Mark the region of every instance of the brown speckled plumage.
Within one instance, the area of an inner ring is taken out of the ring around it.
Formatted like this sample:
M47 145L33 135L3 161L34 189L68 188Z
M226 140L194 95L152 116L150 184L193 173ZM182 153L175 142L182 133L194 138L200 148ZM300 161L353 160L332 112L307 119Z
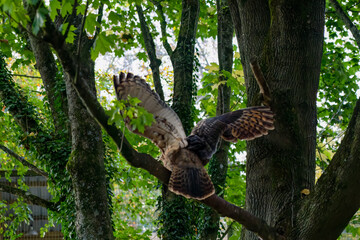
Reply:
M268 134L268 131L274 129L274 116L269 107L252 107L231 112L212 118L202 120L196 125L190 135L186 137L181 121L175 112L163 102L160 98L143 79L130 73L126 75L121 72L119 76L114 76L114 85L118 100L124 100L129 96L136 97L141 101L139 105L145 108L148 112L153 114L155 121L151 126L146 126L143 134L135 130L130 130L151 140L161 149L162 153L161 158L165 167L172 172L170 178L168 188L173 192L189 198L201 200L206 198L215 193L214 187L204 167L216 150L220 137L227 141L235 142L239 139L246 140L250 140Z

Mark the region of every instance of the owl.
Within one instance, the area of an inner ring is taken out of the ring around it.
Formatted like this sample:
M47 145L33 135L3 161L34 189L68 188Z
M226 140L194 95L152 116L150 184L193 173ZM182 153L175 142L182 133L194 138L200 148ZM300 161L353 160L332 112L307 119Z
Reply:
M226 141L235 142L239 140L251 140L268 134L268 131L274 129L274 115L269 107L263 106L245 108L214 117L202 120L194 127L190 135L186 136L181 122L177 114L161 100L158 94L152 90L145 80L130 73L126 74L122 72L117 76L114 76L113 81L116 94L118 100L126 100L129 96L138 98L141 102L138 104L153 115L155 122L150 126L146 126L144 132L140 132L129 125L129 119L124 119L125 123L130 131L149 139L160 149L162 154L160 158L165 166L171 173L168 185L168 189L173 192L184 197L202 200L214 194L215 192L212 182L204 167L215 152L221 139Z

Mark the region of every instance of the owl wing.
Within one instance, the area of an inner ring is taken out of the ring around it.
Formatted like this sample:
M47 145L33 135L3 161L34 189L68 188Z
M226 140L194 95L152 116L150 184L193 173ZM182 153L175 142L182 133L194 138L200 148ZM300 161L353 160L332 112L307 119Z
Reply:
M128 96L135 97L142 101L138 104L154 116L155 122L150 126L146 126L144 133L140 133L139 131L130 129L130 130L151 140L164 152L169 145L176 141L183 141L186 136L181 122L177 114L160 99L159 95L152 90L145 80L128 72L126 76L122 71L118 76L114 76L113 80L116 93L118 100L126 100Z
M188 144L187 148L198 154L204 165L205 165L210 157L215 153L220 137L227 141L234 142L240 139L243 140L251 140L268 134L268 131L274 129L274 115L270 108L265 106L261 106L259 107L252 107L231 112L218 116L200 121L193 129L191 135L187 137Z
M159 95L155 93L143 79L130 73L126 75L122 73L118 76L114 76L113 82L118 100L127 99L128 96L137 97L141 102L138 104L154 116L155 122L150 126L145 127L144 134L130 128L130 130L151 140L162 150L163 154L161 158L165 167L171 171L168 187L173 192L188 198L192 198L201 200L210 196L215 192L214 187L201 161L197 155L184 148L187 144L186 137L182 124L177 114L160 99Z
M251 140L268 134L268 131L274 129L274 114L269 107L265 106L259 107L252 107L228 113L220 116L219 121L227 122L227 129L223 132L221 136L224 140L234 142L238 140Z

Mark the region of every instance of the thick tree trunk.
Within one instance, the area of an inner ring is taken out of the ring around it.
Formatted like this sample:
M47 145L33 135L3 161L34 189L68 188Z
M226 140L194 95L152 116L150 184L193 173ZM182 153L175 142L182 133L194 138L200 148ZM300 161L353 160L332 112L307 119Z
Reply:
M100 127L88 112L80 100L69 79L67 81L67 87L69 107L69 115L71 124L72 136L72 152L67 168L70 172L72 178L73 186L75 192L76 214L76 222L77 236L81 239L113 239L112 230L108 206L105 176L104 161L104 148L102 140L102 136ZM94 79L94 75L87 75L89 79Z
M74 88L73 85L76 64L70 64L77 62L75 59L76 54L70 55L70 48L54 46L57 52L66 74L66 89L68 98L69 112L69 117L71 125L72 141L72 152L67 167L71 175L75 195L76 211L76 223L77 237L81 239L113 239L112 225L108 206L104 162L104 147L102 137L101 128L85 107ZM87 87L96 96L94 68L94 62L90 59L89 43L84 39L80 54L80 63L78 75L79 81L87 82Z
M222 74L222 70L232 73L233 57L233 45L232 45L234 29L230 14L229 4L227 0L217 0L218 24L218 48L219 70L220 75L219 78L219 82L228 80ZM223 190L225 186L228 166L228 157L229 143L224 141L220 141L219 148L210 161L208 171L211 177L211 179L215 187L216 194L223 197L224 193ZM204 220L205 222L205 227L202 231L201 236L202 239L211 239L216 240L218 236L220 215L217 212L210 208L206 207ZM218 94L216 115L220 115L230 111L230 99L231 89L225 84L223 84L218 87Z
M67 169L70 173L73 185L76 209L76 231L78 239L113 239L113 231L111 221L107 196L107 192L104 163L104 148L100 126L90 114L76 92L73 85L76 80L86 82L86 86L92 94L96 95L95 83L94 64L90 56L90 49L93 43L84 35L80 43L78 35L74 45L65 44L63 37L50 22L47 22L45 35L44 38L49 40L53 46L62 65L65 75L66 91L68 103L68 117L70 121L72 144L72 150L70 158L67 164ZM78 29L82 29L80 23L81 17L77 17L73 19Z
M258 89L249 67L249 62L252 57L257 57L259 61L270 88L273 99L271 106L276 115L275 130L268 136L248 142L246 207L250 212L263 219L269 224L277 228L278 232L288 236L292 231L301 200L301 189L313 189L314 180L316 134L316 96L319 78L322 50L324 23L324 1L313 2L309 1L270 1L258 0L256 1L237 1L237 8L232 10L232 17L237 24L236 29L242 62L244 66L249 106L260 104L257 94ZM246 231L244 235L244 239L258 239L253 233Z

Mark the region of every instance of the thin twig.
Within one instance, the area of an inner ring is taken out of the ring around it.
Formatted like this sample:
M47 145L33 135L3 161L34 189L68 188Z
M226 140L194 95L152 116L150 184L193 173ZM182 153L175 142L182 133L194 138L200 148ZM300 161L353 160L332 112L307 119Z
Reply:
M75 85L76 84L78 76L80 69L80 58L81 44L82 36L84 31L84 27L86 19L87 12L89 3L89 0L86 1L86 6L83 18L82 17L81 27L79 35L77 50L77 63L74 81Z
M37 78L41 79L41 77L39 76L23 75L21 74L13 74L13 76L23 77L32 78Z
M167 25L162 7L161 3L155 0L151 0L149 1L153 3L153 5L157 7L157 13L160 19L161 30L162 38L163 45L165 49L170 57L172 56L173 51L167 39L167 33L166 31Z

